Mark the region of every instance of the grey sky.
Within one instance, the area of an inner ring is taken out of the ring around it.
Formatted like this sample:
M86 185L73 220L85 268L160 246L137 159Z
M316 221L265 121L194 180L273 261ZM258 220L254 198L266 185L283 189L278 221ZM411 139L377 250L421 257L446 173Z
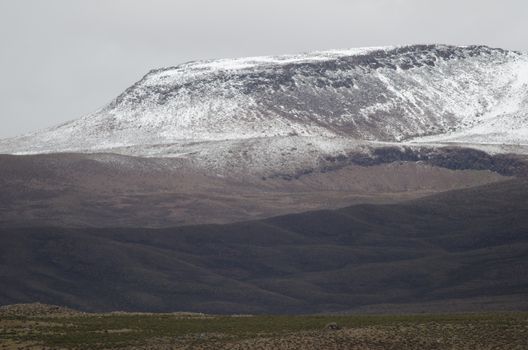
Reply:
M304 52L314 50L420 43L481 44L528 52L527 30L528 0L518 0L258 0L148 0L143 1L107 0L0 0L0 137L9 137L80 117L107 103L152 68L175 65L189 60Z

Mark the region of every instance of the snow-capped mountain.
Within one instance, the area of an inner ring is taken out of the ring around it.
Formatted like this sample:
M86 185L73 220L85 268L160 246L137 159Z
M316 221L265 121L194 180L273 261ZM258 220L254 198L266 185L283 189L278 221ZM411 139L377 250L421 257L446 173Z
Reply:
M177 156L225 164L229 162L229 153L234 148L248 152L249 145L260 144L256 153L262 155L262 149L269 147L272 153L295 149L301 162L325 153L336 153L359 144L384 142L409 144L424 143L459 143L505 145L528 145L528 54L480 46L459 47L434 45L417 45L402 47L368 48L273 57L261 57L193 62L151 71L108 105L92 114L71 122L20 137L0 141L0 153L109 152L146 156ZM260 160L269 165L270 159Z
M373 48L323 52L292 56L264 57L194 62L152 71L101 110L77 120L24 136L0 141L0 153L39 155L22 156L0 155L0 180L4 189L0 194L0 223L14 225L44 225L163 227L178 225L234 222L308 210L325 209L360 203L395 203L436 193L528 176L528 55L489 47L410 46L389 48Z

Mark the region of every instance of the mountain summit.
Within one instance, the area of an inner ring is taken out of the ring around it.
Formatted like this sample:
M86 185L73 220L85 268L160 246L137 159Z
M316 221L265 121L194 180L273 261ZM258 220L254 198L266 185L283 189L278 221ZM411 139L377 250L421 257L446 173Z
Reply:
M251 141L270 147L280 141L288 147L314 145L316 154L328 149L338 151L353 144L374 142L405 143L458 143L478 145L524 145L528 139L528 54L480 46L415 45L402 47L367 48L272 57L260 57L191 62L168 68L153 70L102 109L80 119L20 137L0 141L0 153L108 152L141 156L161 156L184 157L197 151L188 149L189 142L214 145L209 151L214 153L222 141L224 151L233 148L232 144Z

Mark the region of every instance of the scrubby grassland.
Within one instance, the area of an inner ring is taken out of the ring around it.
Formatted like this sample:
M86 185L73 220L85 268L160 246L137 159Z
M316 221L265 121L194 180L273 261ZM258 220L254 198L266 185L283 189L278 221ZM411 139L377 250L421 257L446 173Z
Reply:
M449 315L360 316L209 316L197 314L82 314L71 313L63 314L34 316L20 315L0 315L0 349L228 349L418 349L422 350L433 349L528 349L528 313ZM324 327L331 322L336 322L342 329L332 331Z

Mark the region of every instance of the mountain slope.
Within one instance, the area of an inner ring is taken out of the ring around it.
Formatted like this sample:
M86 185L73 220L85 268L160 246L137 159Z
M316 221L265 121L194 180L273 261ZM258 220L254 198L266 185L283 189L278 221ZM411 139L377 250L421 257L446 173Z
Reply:
M336 154L346 149L354 149L360 142L457 142L479 144L527 144L528 135L528 55L480 46L460 47L433 45L419 45L393 48L376 48L322 52L303 55L192 62L169 68L153 70L105 107L91 115L47 130L12 139L0 141L0 153L90 152L103 151L143 156L170 156L193 158L188 149L189 142L200 142L205 154L219 146L209 141L223 141L222 158L230 159L229 150L238 149L242 140L264 140L261 148L266 149L285 139L290 148L313 144L317 154ZM301 153L296 158L311 158L309 153ZM199 162L206 163L211 159L204 156Z
M452 304L457 312L505 309L527 310L528 284L528 185L527 180L513 180L444 194L396 205L360 205L332 211L318 211L235 224L189 226L157 230L137 228L79 229L55 228L0 228L0 304L40 301L89 310L196 311L215 313L302 313L338 311L357 309L382 312L389 303L400 312L442 310Z
M406 155L396 153L391 157L370 160L371 166L355 164L353 159L327 161L324 172L315 171L298 174L278 174L267 178L239 177L222 177L207 171L195 171L187 162L171 158L142 158L108 154L63 154L16 156L0 154L0 227L36 227L49 225L71 227L165 227L194 224L235 222L319 209L333 209L359 203L392 203L444 191L506 180L524 169L510 159L503 160L505 167L499 167L501 160L497 157L473 157L453 153L437 157L438 165L400 161ZM471 163L473 167L461 168L463 163ZM495 164L494 172L485 169ZM449 157L449 165L441 159ZM357 161L369 162L361 158ZM523 170L528 174L528 166Z

